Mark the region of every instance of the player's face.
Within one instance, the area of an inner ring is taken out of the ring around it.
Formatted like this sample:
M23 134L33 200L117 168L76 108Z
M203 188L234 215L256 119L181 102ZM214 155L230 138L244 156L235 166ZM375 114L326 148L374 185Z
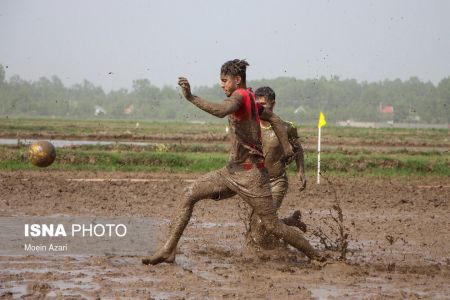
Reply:
M275 101L271 101L266 99L266 97L262 96L257 96L256 101L258 103L265 108L271 110L272 112Z
M237 89L239 84L241 80L240 76L234 76L221 74L220 79L220 85L224 92L227 97L230 97L233 92Z

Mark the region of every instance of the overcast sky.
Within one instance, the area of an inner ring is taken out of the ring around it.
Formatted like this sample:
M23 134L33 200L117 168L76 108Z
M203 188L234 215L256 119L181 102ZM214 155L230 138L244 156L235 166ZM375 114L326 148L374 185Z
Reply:
M229 59L246 58L250 64L247 76L249 80L287 76L303 79L337 75L343 78L354 78L360 81L374 81L399 78L403 80L416 76L423 81L431 81L436 84L444 77L450 76L450 1L411 0L365 1L361 0L347 1L263 1L233 1L177 1L173 0L147 1L126 1L0 0L0 64L7 66L7 79L16 74L27 80L36 80L42 76L58 75L67 86L86 79L106 89L130 88L134 79L146 78L158 86L168 85L175 86L179 75L188 76L193 86L217 84L221 64Z

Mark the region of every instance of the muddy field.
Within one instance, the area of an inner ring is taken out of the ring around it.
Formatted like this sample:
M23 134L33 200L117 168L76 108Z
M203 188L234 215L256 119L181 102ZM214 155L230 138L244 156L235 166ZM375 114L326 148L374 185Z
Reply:
M20 141L30 139L98 141L126 141L160 143L175 143L180 144L199 143L203 144L208 143L228 143L226 123L212 123L208 124L169 122L153 122L143 121L139 122L119 120L76 120L54 119L25 119L5 118L0 124L0 138L13 139ZM429 130L425 129L379 128L355 128L326 126L322 135L322 145L326 147L361 147L370 149L391 147L402 148L418 148L424 151L430 148L437 148L448 149L450 145L448 130L442 129ZM316 126L302 124L298 129L303 145L314 148L317 144L317 130Z
M312 298L368 298L372 299L399 298L450 298L450 180L446 178L413 179L345 178L334 177L318 186L311 177L305 192L298 193L293 183L279 214L283 217L297 208L302 210L304 220L309 226L307 236L316 247L323 246L312 232L330 222L329 210L336 203L335 190L344 215L345 230L349 233L349 252L345 261L331 260L325 265L312 264L300 253L288 247L270 251L260 251L248 246L244 237L248 208L238 197L218 202L206 200L199 203L180 243L176 263L153 266L142 266L140 257L98 256L0 256L0 298L23 298L27 299L68 297L78 299L152 298L156 299L243 298L305 299ZM65 172L0 172L0 216L46 216L60 214L79 216L135 216L151 218L160 222L160 231L164 232L184 189L196 175L171 174ZM102 181L84 179L107 179Z
M224 143L228 142L228 135L224 133L192 133L172 134L160 133L140 135L128 133L124 134L112 134L108 133L98 134L64 134L66 133L57 134L42 132L36 133L28 132L17 135L0 131L0 138L9 139L15 139L19 141L26 141L27 139L44 140L60 140L89 141L129 141L155 143L175 143L179 144L202 143L202 144L209 143ZM424 150L434 149L435 148L448 150L449 143L448 138L441 140L425 140L411 138L399 134L399 136L388 136L390 138L373 140L359 137L332 135L322 137L321 143L325 146L333 148L340 147L363 148L403 148L416 148ZM302 130L301 138L302 144L313 148L317 143L317 137L314 132L305 131L308 135L303 136L304 132Z

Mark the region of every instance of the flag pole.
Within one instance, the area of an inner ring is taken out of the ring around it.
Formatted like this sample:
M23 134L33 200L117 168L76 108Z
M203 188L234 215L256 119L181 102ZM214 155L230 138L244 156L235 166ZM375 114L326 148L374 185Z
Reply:
M320 161L321 143L321 128L319 125L318 132L318 158L317 175L317 184L320 184Z
M326 122L324 114L321 111L319 115L318 128L318 159L317 178L317 184L320 184L320 162L321 144L321 127L325 126L326 124Z

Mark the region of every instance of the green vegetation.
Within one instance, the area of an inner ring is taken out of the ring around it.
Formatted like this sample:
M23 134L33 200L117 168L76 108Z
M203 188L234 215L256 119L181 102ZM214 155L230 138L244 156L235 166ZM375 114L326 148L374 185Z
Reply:
M413 129L391 128L360 128L344 127L328 126L322 129L322 134L323 142L334 141L348 142L353 145L375 145L380 144L397 145L401 146L402 145L441 145L444 147L450 147L450 138L448 129ZM315 140L317 139L317 128L301 126L299 129L300 136L309 138Z
M7 136L21 139L35 137L68 139L72 138L94 140L145 140L153 143L145 146L133 144L87 145L57 148L57 161L47 169L52 170L141 171L194 172L203 173L223 167L227 161L228 142L225 138L225 124L194 124L171 122L156 122L140 121L136 128L136 121L41 119L23 119L7 118L0 121L0 136ZM396 176L400 175L411 176L450 176L450 154L442 149L450 149L449 130L439 129L420 130L416 129L392 129L347 128L328 126L323 129L322 172L330 174L372 176L370 175ZM27 161L27 146L0 146L0 170L38 170ZM299 132L304 142L306 153L306 169L313 174L316 168L317 158L315 151L317 128L310 126L300 126ZM412 146L417 149L402 148L402 146ZM332 150L326 145L338 147Z
M0 120L0 136L25 139L34 137L68 139L86 139L95 140L100 139L115 140L119 139L144 140L167 139L181 143L188 143L200 138L204 141L223 141L225 137L225 123L219 124L215 123L199 124L172 122L160 122L138 121L140 126L136 126L137 121L121 120L78 120L56 119L39 119L5 118ZM328 126L323 128L323 144L334 144L338 142L342 145L415 145L419 146L424 145L432 146L437 145L450 148L450 141L448 129L410 129L388 128L357 128ZM315 143L317 136L317 128L313 126L299 126L299 135L306 142Z
M425 176L429 175L440 176L450 176L450 154L435 153L430 155L418 154L413 155L397 153L383 154L372 153L362 154L345 154L339 153L326 153L321 156L321 165L323 173L332 172L348 173L354 175L404 175ZM308 158L305 162L306 169L313 170L317 165L317 158L315 155Z
M71 149L63 148L57 150L57 158L54 164L47 169L57 170L87 170L110 171L150 171L187 172L204 172L220 168L226 164L227 158L226 154L222 153L199 153L185 152L181 153L171 152L167 152L166 147L156 151L143 149L136 151L99 150L96 146L84 146L83 149ZM15 170L22 169L38 169L28 162L27 155L28 148L24 146L18 148L16 147L0 146L0 169Z
M139 171L152 172L156 171L175 172L196 172L203 173L223 167L227 161L227 155L225 151L213 152L184 152L190 148L171 148L159 143L158 145L145 147L121 145L103 146L85 146L73 148L62 148L57 150L57 161L47 169L52 170L86 170L109 171ZM322 169L324 173L368 176L375 175L393 176L397 175L418 176L450 176L450 154L437 152L415 153L405 153L401 151L392 153L373 153L365 151L356 151L352 153L341 151L321 153ZM30 164L27 159L27 147L22 147L0 146L0 169L9 170L39 169ZM308 171L314 172L317 162L317 156L313 153L306 153L305 167ZM292 165L289 170L295 170ZM205 150L199 146L198 150Z
M422 82L415 76L406 81L396 80L388 80L370 83L336 77L300 80L294 78L283 77L275 79L250 81L249 86L256 88L267 85L273 88L277 95L277 111L282 118L303 124L315 124L320 109L325 112L329 124L350 119L357 121L371 122L392 120L399 122L450 123L450 77L445 78L436 86L430 82ZM102 110L97 110L101 114L96 118L124 119L160 121L200 121L218 122L217 118L211 116L184 100L177 89L167 86L160 88L155 86L147 79L134 80L131 90L122 89L105 93L102 88L86 81L66 88L56 75L50 78L42 77L37 81L28 81L21 79L18 75L14 75L7 81L5 68L0 64L0 116L31 117L52 117L78 119L93 118L97 106L102 107L107 113L102 115ZM213 101L223 100L224 96L218 84L211 87L197 87L193 92ZM394 114L379 114L380 104L394 107Z
M225 134L225 124L199 124L175 122L136 121L124 120L84 120L62 119L34 118L7 118L1 119L0 124L0 134L5 135L24 137L36 134L60 135L69 136L83 136L88 137L91 135L100 136L105 135L113 137L123 135L144 136L150 134L175 134L179 135L188 134L201 134L216 133Z

